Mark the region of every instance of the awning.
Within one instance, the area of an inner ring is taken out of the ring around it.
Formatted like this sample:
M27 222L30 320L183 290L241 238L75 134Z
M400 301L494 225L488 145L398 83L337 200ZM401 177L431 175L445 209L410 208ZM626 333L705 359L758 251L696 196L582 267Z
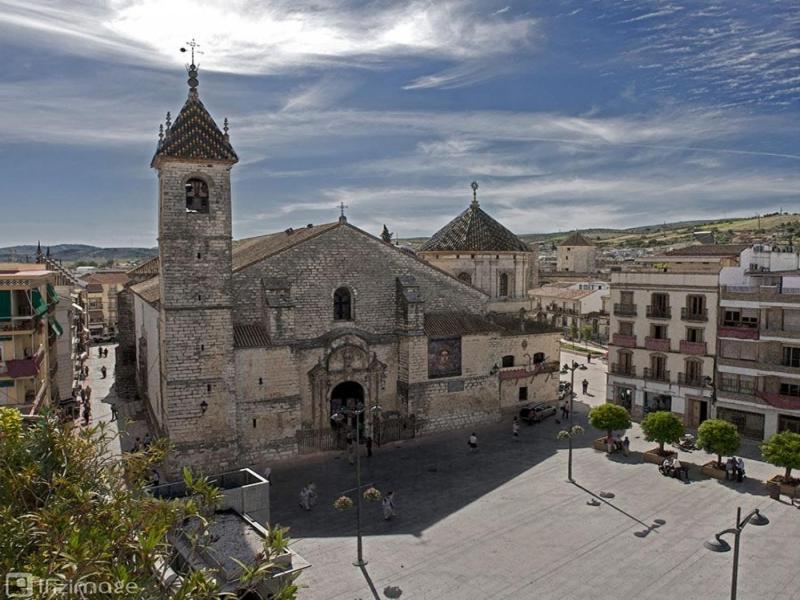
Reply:
M76 303L72 303L72 307L77 310L81 312L84 312L84 308L80 305Z
M49 323L50 327L55 334L60 337L63 335L63 329L62 327L55 317L49 317Z
M48 298L49 302L54 303L59 303L60 297L54 287L51 283L47 283L46 286Z
M42 297L41 294L37 288L33 288L31 295L32 304L35 314L40 316L46 313L48 309L47 303L45 301Z
M28 359L10 360L6 360L6 365L8 374L11 378L28 377L36 376L39 370L37 362L34 358L26 358Z

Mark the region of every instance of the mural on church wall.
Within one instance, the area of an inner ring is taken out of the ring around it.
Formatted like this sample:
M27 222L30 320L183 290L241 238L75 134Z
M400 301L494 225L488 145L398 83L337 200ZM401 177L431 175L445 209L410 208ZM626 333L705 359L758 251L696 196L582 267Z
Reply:
M459 376L461 375L461 337L430 339L428 343L428 376L430 379L437 378Z

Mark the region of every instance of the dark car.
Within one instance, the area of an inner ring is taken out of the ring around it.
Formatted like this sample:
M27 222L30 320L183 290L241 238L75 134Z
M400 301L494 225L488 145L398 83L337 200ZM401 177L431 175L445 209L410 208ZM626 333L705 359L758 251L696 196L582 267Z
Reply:
M520 411L519 416L520 420L524 421L530 424L540 422L548 417L556 414L556 407L551 404L545 403L539 403L529 407L523 407Z

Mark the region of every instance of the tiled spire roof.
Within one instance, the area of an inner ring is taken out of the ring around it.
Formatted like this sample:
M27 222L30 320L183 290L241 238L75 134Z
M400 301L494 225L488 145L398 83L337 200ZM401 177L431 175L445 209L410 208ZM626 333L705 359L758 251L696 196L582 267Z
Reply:
M581 234L576 231L563 241L558 244L558 246L593 246L596 245Z
M527 244L481 209L475 198L468 208L436 233L421 247L419 251L453 251L524 252L531 252Z
M174 122L170 123L168 112L163 138L161 138L150 166L156 166L157 162L166 159L213 161L236 163L239 159L230 143L227 131L227 118L225 122L224 134L219 128L199 98L198 90L197 67L193 63L189 68L189 97Z

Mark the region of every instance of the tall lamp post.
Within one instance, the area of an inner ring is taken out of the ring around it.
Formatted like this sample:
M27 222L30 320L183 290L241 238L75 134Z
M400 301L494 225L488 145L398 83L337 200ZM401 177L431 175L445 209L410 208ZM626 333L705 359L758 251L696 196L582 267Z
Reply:
M574 374L576 370L585 370L587 369L586 365L580 364L576 361L572 359L571 364L564 363L561 370L561 374L571 373L569 396L569 412L568 416L569 422L569 430L572 431L573 423L573 399L575 394L574 391ZM572 438L571 435L568 439L568 481L573 482L574 480L572 476L572 465L573 445Z
M758 526L768 525L769 521L757 508L752 511L742 519L741 516L741 507L737 508L737 518L736 527L723 530L715 534L714 540L704 542L705 548L715 552L726 552L730 550L730 545L720 537L727 534L734 534L734 546L733 567L730 600L736 600L737 596L738 563L739 557L739 545L741 532L748 523Z
M357 567L364 567L367 563L363 557L363 547L361 531L361 490L362 486L361 481L360 456L360 417L366 410L363 403L359 402L354 409L346 408L342 408L331 417L335 422L341 423L348 417L354 417L356 434L355 438L356 468L357 485L356 492L356 519L357 541L357 560L352 564ZM370 408L373 413L381 410L380 406L376 405Z

